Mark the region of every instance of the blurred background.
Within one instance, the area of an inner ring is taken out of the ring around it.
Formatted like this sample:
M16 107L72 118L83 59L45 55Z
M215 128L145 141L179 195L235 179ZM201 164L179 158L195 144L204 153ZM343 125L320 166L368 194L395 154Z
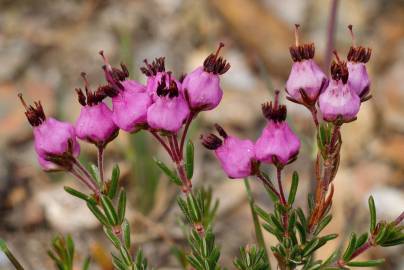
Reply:
M63 173L46 174L39 169L33 147L31 129L16 96L20 90L29 102L40 99L47 115L74 122L81 109L73 88L84 86L79 72L87 72L93 88L104 82L98 50L103 49L116 66L121 60L129 66L132 78L145 81L139 70L144 58L166 56L166 66L177 75L192 71L222 41L227 45L222 52L233 67L221 79L225 97L217 110L203 113L192 127L191 135L197 143L200 132L211 130L213 123L220 123L231 133L256 140L265 122L259 105L269 99L275 88L283 90L292 62L287 48L293 43L293 24L301 23L301 41L315 41L317 62L324 66L328 20L332 1L274 0L172 0L124 1L0 0L0 237L6 240L27 269L53 269L46 253L53 235L71 233L77 245L79 261L88 254L92 255L94 269L112 269L109 259L110 245L103 235L101 228L82 202L67 195L62 188L66 185L77 187L77 183ZM334 45L344 58L352 42L346 25L353 24L358 44L371 47L373 51L368 67L372 80L372 100L363 104L357 121L343 127L342 163L335 181L334 218L328 231L339 232L341 237L325 246L317 257L324 258L342 243L350 231L365 231L368 225L367 198L370 193L374 194L380 218L393 219L404 209L404 4L399 0L340 0L338 8ZM129 189L130 206L129 217L133 228L135 245L142 247L152 266L161 269L177 269L179 265L172 253L172 245L184 245L185 241L178 223L180 214L174 199L179 191L159 172L151 157L167 158L154 141L142 132L132 135L121 132L117 140L110 144L106 152L107 174L116 162L121 166L123 184ZM215 197L221 200L215 227L218 243L222 248L221 264L232 269L232 261L240 246L255 242L254 230L243 181L227 180L212 154L196 143L196 157L195 185L213 186ZM306 195L313 185L314 134L310 114L303 108L287 101L291 124L304 143L297 161L286 170L285 181L288 186L292 170L298 170L302 180L297 203L306 207ZM381 249L376 248L364 254L363 258L387 257L382 269L404 269L403 247ZM259 205L267 209L272 208L267 196L255 178L250 183ZM96 147L82 143L82 160L95 161ZM11 269L5 258L0 255L0 269ZM265 233L267 245L275 240Z

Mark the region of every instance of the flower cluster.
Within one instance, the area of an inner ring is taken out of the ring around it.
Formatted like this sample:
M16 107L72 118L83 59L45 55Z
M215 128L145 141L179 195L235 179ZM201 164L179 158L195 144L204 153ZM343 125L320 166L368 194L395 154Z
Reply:
M175 78L171 71L166 70L164 57L157 58L150 63L144 59L144 66L139 69L148 77L145 85L130 79L128 70L123 63L118 68L111 65L103 51L99 51L104 63L102 69L107 83L92 91L86 75L83 71L84 89L76 88L78 100L82 106L80 114L74 125L51 118L46 118L41 103L37 101L32 107L26 104L21 94L20 99L26 110L26 116L34 130L35 147L40 165L45 170L64 170L68 171L85 184L98 196L102 193L102 189L90 175L86 169L77 159L80 152L80 146L77 139L94 144L98 149L98 165L100 179L103 183L103 151L108 143L118 136L119 130L132 133L145 130L151 133L164 147L179 169L184 192L188 192L192 185L185 172L182 152L188 127L198 113L216 108L222 99L223 93L220 84L220 76L229 70L230 64L218 54L225 44L220 43L216 52L208 55L202 65L180 79ZM105 102L105 98L111 98L113 108L109 108ZM179 131L185 125L184 131L180 143L178 139Z
M232 136L228 136L222 127L216 124L216 128L223 141L217 136L213 134L205 135L201 137L202 143L207 149L214 150L217 157L223 169L230 178L244 178L257 173L257 168L260 163L274 164L276 167L281 168L292 161L296 158L300 148L300 141L290 128L286 120L286 106L279 104L279 91L277 91L274 102L266 103L262 105L262 111L268 122L263 130L261 135L254 144L251 140L242 140Z
M348 122L355 120L360 108L361 102L365 101L369 99L370 82L365 64L369 61L371 54L371 49L355 45L355 41L351 25L348 27L352 37L353 43L347 56L348 62L341 60L335 50L334 53L336 58L331 65L331 78L328 78L313 60L315 48L313 43L300 45L298 31L299 25L295 26L295 37L296 41L295 45L290 47L290 53L294 62L288 79L286 85L287 98L292 101L303 105L311 110L317 124L317 113L316 104L318 104L323 119L328 122L337 122L341 123Z
M187 255L178 249L184 269L192 268L198 270L223 268L218 265L220 250L215 241L212 226L218 203L212 199L212 190L193 189L192 182L194 167L194 146L191 140L185 143L190 124L200 112L212 110L218 106L223 96L219 77L230 69L230 64L218 55L224 45L220 43L216 52L209 55L201 66L179 79L166 69L164 57L157 58L151 62L145 60L141 72L148 77L145 85L130 79L128 70L124 64L117 68L112 66L102 50L100 54L104 63L102 67L106 83L92 91L84 71L81 75L84 81L84 89L76 88L78 100L82 106L80 114L74 125L46 116L40 102L28 106L20 93L19 96L29 122L33 127L35 149L39 163L44 170L66 170L90 189L91 195L65 186L66 192L86 202L87 206L100 223L117 252L112 254L112 261L115 269L147 269L147 262L141 250L133 258L131 240L131 227L125 216L127 202L125 188L119 189L119 166L114 167L110 178L104 181L103 153L107 144L116 138L120 130L131 133L142 130L150 133L163 147L171 159L174 170L156 158L156 164L172 182L181 187L182 193L176 200L190 228L188 238L192 250ZM360 254L374 246L392 246L402 244L404 239L403 228L404 212L392 222L377 222L375 204L372 197L369 198L370 225L369 231L359 236L353 233L344 252L336 251L326 260L313 260L314 252L328 242L336 238L338 234L319 235L332 219L330 212L334 189L332 182L338 170L342 140L340 131L341 125L355 120L362 103L370 98L370 83L365 64L370 60L371 50L356 45L351 25L352 46L347 56L347 62L340 59L335 50L335 59L331 65L330 76L326 75L314 61L314 43L300 45L297 24L295 28L295 44L289 48L293 63L286 85L287 99L304 106L311 111L316 128L318 151L315 167L316 185L314 194L308 194L308 213L294 204L299 183L298 172L293 173L289 192L285 193L282 178L282 169L297 159L300 148L300 141L287 122L287 107L280 103L280 92L276 90L273 101L262 104L262 112L267 121L257 140L241 139L227 133L223 127L215 123L216 134L212 133L201 136L202 145L214 152L222 168L229 178L238 179L254 176L261 181L270 194L274 204L273 213L268 213L255 203L247 179L245 183L260 248L240 248L241 257L234 262L237 269L267 269L269 261L258 218L262 219L264 229L275 236L278 242L270 248L278 263L278 269L296 269L299 265L304 269L344 269L348 266L377 266L384 260L352 261ZM70 236L65 239L58 236L52 243L56 253L48 252L57 266L70 269L73 263L74 245ZM95 145L98 150L98 164L85 167L78 159L80 148L78 139ZM260 164L272 164L276 169L277 187L262 169ZM0 238L0 248L18 269L23 269L4 243ZM104 101L111 97L112 109ZM83 269L88 269L88 261Z

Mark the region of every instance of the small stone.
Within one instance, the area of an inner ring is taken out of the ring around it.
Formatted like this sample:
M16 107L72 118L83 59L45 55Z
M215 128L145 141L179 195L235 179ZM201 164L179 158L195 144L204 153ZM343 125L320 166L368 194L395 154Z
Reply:
M48 189L40 191L37 195L37 199L39 203L44 209L46 219L55 230L65 233L88 229L92 229L98 226L99 224L98 220L91 214L90 210L86 207L85 202L68 194L68 193L63 190L62 186L57 185ZM70 181L68 185L71 185Z

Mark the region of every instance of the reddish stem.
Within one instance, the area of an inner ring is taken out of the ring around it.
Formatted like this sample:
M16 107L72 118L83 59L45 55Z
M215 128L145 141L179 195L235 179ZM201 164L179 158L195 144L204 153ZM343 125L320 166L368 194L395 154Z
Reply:
M183 153L180 149L177 137L177 135L172 135L172 139L174 144L175 150L177 154L177 156L180 162L181 161L183 160Z
M178 163L180 159L179 158L178 154L176 150L174 140L172 136L170 136L172 135L168 136L168 139L171 152L173 155L173 161L177 163Z
M314 104L313 106L312 106L309 108L312 115L312 117L316 127L318 128L319 127L319 123L317 115L317 110Z
M104 146L98 146L98 162L99 174L101 182L102 183L104 183L104 166L103 166Z
M278 185L280 193L280 198L281 202L285 207L286 205L286 201L283 189L283 187L281 179L281 173L282 169L279 167L277 167L277 177Z
M155 131L151 130L149 130L152 135L157 139L167 152L171 158L172 159L174 160L174 158L173 154L170 149L166 143Z
M263 176L259 170L256 174L257 178L261 180L265 186L266 186L277 196L280 201L280 195L278 191L276 190L271 181L270 181Z
M91 190L95 193L96 197L99 197L100 193L100 192L97 186L89 179L85 177L84 177L78 172L73 168L69 171L69 172L80 181L84 184Z
M277 178L280 194L281 202L284 207L287 208L287 204L284 193L281 178L282 167L277 166ZM285 236L289 235L288 234L288 229L287 231L288 225L288 213L284 213L283 216L283 223L285 231Z
M349 260L349 261L353 259L361 254L367 250L372 247L372 245L371 241L368 241L360 247L355 251L352 254Z
M404 217L404 210L400 215L400 216L395 219L393 223L394 225L398 225L403 221Z

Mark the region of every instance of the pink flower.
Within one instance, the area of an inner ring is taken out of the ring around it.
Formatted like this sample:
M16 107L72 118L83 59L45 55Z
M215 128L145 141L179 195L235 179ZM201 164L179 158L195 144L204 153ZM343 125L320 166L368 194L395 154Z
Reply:
M325 121L333 122L336 121L349 122L355 120L360 108L360 99L356 93L352 90L348 80L349 75L346 62L338 62L333 61L331 68L332 80L326 90L320 95L319 102L319 107Z
M286 91L289 95L288 99L301 104L313 106L317 100L320 93L328 85L328 80L325 74L313 60L315 50L314 43L299 45L298 34L298 25L296 25L295 35L296 41L296 45L290 47L291 56L294 62L291 69L289 77L286 84Z
M300 148L300 140L293 132L286 121L285 122L287 111L286 106L278 104L279 93L277 90L274 105L272 102L261 105L263 113L268 120L268 122L261 135L255 143L255 152L258 160L267 163L273 163L277 166L283 166L291 162L296 158Z
M147 123L152 129L175 133L180 129L185 121L189 117L190 111L187 103L182 95L179 91L177 84L175 80L171 80L168 85L166 84L167 80L166 80L165 76L163 76L156 91L157 97L155 103L150 106L147 112Z
M369 60L371 56L371 49L360 46L355 46L355 40L354 35L352 29L352 25L348 25L352 38L352 45L347 56L348 61L347 65L349 73L348 83L349 83L352 90L363 100L371 98L367 96L370 90L370 79L365 65Z
M33 127L35 149L39 163L44 170L70 169L72 165L72 158L78 156L80 152L80 147L77 141L74 128L70 123L62 122L52 118L46 118L42 106L40 102L35 102L33 106L27 106L20 93L19 95L20 99L26 110L25 114L29 122Z
M75 125L76 136L81 139L95 144L98 146L104 146L114 138L117 136L119 129L112 119L112 112L102 100L106 97L103 87L98 88L97 91L93 92L89 89L88 82L85 76L85 73L81 73L85 81L85 95L81 89L76 89L79 101L82 106L80 114Z
M191 110L198 111L211 110L217 107L221 100L223 95L223 92L220 86L220 80L219 75L223 74L229 70L230 66L222 57L218 57L220 49L225 45L221 42L215 54L210 54L205 60L203 66L197 68L189 74L187 74L182 84L182 88L184 93L186 92L186 96L188 100Z
M230 178L236 179L243 178L247 177L253 174L254 168L255 153L254 152L254 145L252 141L248 140L242 140L236 137L232 136L228 136L224 130L218 125L215 126L221 136L223 137L223 140L214 134L210 134L206 136L202 136L202 143L207 149L214 150L215 154L219 161L222 168L228 176Z
M179 90L181 90L181 84L179 81L172 77L171 72L165 70L165 57L159 57L154 60L151 64L146 59L144 60L145 66L140 68L141 72L147 76L146 90L152 97L153 101L156 101L158 99L157 90L158 87L163 78L165 79L165 84L168 85L170 84L171 80L175 80L176 83Z
M103 88L103 91L112 98L112 103L113 107L112 114L112 121L121 129L128 132L135 132L145 127L147 123L147 111L153 101L150 95L146 91L146 87L136 81L127 79L128 75L129 75L125 66L121 64L121 70L111 67L102 52L99 53L103 56L105 64L103 68L109 85Z

